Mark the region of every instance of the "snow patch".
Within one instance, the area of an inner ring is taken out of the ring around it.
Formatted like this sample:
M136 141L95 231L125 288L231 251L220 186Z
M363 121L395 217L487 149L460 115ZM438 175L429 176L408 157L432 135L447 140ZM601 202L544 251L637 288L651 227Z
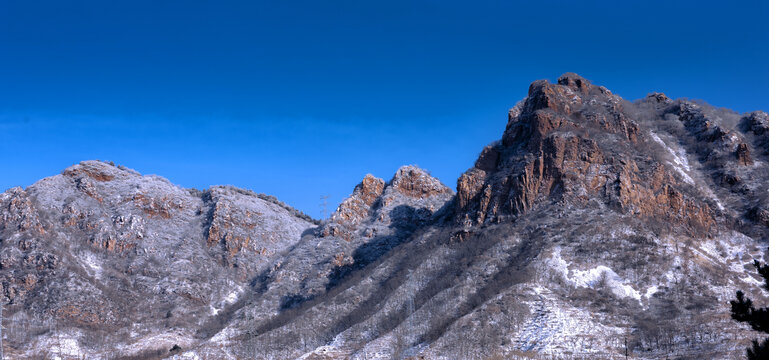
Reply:
M641 298L641 294L631 286L624 283L625 281L609 267L600 265L592 269L584 270L569 270L569 263L564 260L561 256L561 251L560 247L556 247L553 252L553 256L547 261L554 270L562 275L565 281L575 287L580 287L595 288L602 284L608 287L613 294L621 298L632 297L640 302Z
M324 358L343 358L349 355L345 353L345 351L341 350L343 341L341 338L342 334L340 332L334 339L331 343L321 346L311 351L300 356L297 360L301 360L317 358L319 357ZM370 358L376 359L381 357L375 356ZM386 356L381 358L387 358Z
M688 173L691 169L687 159L687 155L684 149L680 147L676 150L673 149L669 146L654 132L650 132L651 138L656 142L663 146L673 157L673 162L668 162L681 176L684 181L692 185L694 184L694 181Z
M244 290L242 286L238 285L234 290L226 295L223 300L219 302L219 307L215 307L212 305L210 305L211 313L213 315L217 315L225 306L233 304L237 301L240 295Z
M174 360L178 359L200 360L201 358L199 355L192 351L188 351L178 356L174 356Z
M74 358L80 359L86 356L75 337L79 336L80 332L65 334L61 332L56 333L51 335L38 342L37 346L33 347L33 349L47 349L50 355L50 359L55 360L62 360Z
M84 355L81 349L77 340L70 338L66 338L60 340L57 348L53 348L54 351L58 350L58 354L54 356L54 359L60 359L59 355L70 356L74 356L79 357Z
M748 248L753 241L741 233L732 232L731 234L727 234L712 240L705 241L699 245L699 250L710 257L728 266L729 271L740 273L746 273L745 266L751 264L753 258L760 257L760 252L754 254Z
M136 340L136 341L125 346L118 346L116 348L122 351L127 355L135 355L140 351L144 349L158 349L163 348L170 349L173 345L178 345L183 348L192 346L195 343L193 335L183 330L179 330L174 332L161 333L157 334L151 334Z
M229 339L237 334L235 330L230 327L227 327L215 334L209 341L213 343L218 344L224 345L229 344Z
M236 302L239 296L243 291L243 290L242 286L237 286L237 289L228 294L225 298L225 302L229 303L227 304L232 304Z
M94 277L101 280L102 270L103 270L100 261L91 253L84 253L80 259L86 271L89 275Z
M656 293L659 291L658 286L655 285L648 287L644 295L645 298L648 299Z
M739 279L742 281L746 283L751 283L758 286L763 286L764 284L764 283L756 279L751 276L746 276L742 278Z

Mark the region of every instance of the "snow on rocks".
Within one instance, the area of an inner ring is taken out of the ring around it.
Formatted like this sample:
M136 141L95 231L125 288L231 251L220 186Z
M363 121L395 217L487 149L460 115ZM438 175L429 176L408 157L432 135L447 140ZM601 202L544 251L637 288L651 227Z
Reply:
M614 271L610 268L602 265L587 270L569 269L570 264L561 257L561 251L560 247L556 247L551 258L545 261L547 265L555 272L561 275L564 281L573 287L596 288L600 286L606 286L616 296L622 298L630 297L640 302L641 296L639 292L629 285Z
M684 149L680 147L676 150L673 149L669 146L654 132L650 132L650 135L653 140L665 148L669 152L672 157L673 162L668 162L679 174L683 179L686 182L692 185L694 184L694 180L692 178L689 174L691 170L687 157L687 155Z

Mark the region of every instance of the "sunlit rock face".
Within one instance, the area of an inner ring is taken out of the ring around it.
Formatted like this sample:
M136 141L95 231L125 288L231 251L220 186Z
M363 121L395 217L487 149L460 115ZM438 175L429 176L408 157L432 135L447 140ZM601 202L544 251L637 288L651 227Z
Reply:
M316 221L272 197L223 185L203 191L178 187L163 178L96 161L86 161L24 189L13 188L0 195L0 280L6 308L4 350L13 358L147 358L386 359L555 358L739 358L754 334L729 318L727 303L740 288L758 303L767 302L751 263L763 259L769 232L769 115L760 111L744 114L655 93L631 103L578 75L569 72L554 81L533 81L526 96L500 120L500 138L482 149L475 163L456 180L456 192L417 166L403 166L388 180L366 175L328 220Z
M457 211L461 223L474 224L504 221L523 214L539 203L569 203L580 206L594 199L639 216L658 218L684 226L694 233L708 233L714 224L714 214L707 203L699 202L683 190L680 182L689 180L689 175L680 176L657 158L637 155L650 152L659 138L654 132L642 132L636 116L636 106L626 102L603 87L595 86L576 74L568 73L559 78L557 84L541 81L534 82L529 89L529 97L510 111L507 127L500 141L484 148L475 165L459 178L457 185L458 192ZM653 94L644 100L658 104L671 104L670 100L662 94ZM738 160L744 164L750 162L748 148L744 148Z

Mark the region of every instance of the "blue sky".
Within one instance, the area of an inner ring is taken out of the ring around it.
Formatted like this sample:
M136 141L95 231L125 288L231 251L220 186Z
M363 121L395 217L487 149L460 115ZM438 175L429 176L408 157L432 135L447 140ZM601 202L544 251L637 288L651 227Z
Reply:
M712 1L478 1L470 2L436 1L70 1L0 0L0 189L27 185L85 159L111 160L145 173L159 174L182 186L202 188L217 184L230 184L273 195L313 216L320 216L320 195L328 195L332 207L348 195L366 173L389 179L401 164L419 164L453 188L458 175L470 166L482 147L502 135L508 109L525 96L530 81L556 78L567 70L578 73L630 100L660 90L672 97L690 97L742 112L769 108L769 3L749 0L735 5Z

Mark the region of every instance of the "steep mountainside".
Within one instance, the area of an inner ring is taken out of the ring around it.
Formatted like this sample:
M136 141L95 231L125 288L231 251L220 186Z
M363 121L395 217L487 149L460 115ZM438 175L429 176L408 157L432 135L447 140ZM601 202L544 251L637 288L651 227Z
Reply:
M59 357L225 359L250 358L355 359L416 357L426 359L559 357L601 359L734 358L742 355L752 330L729 319L728 302L740 288L757 301L769 301L751 264L763 259L769 230L769 116L763 112L742 114L656 93L631 103L575 74L566 73L555 82L532 82L527 97L510 110L502 137L484 148L473 166L457 180L456 193L418 167L404 166L388 181L367 175L327 221L318 224L275 199L233 188L215 187L203 192L176 187L164 179L99 162L84 162L24 189L10 189L0 196L0 274L7 305L5 350L15 358L37 358L43 351Z
M157 176L143 176L131 170L96 161L88 161L66 169L62 174L41 180L27 189L12 188L1 196L2 222L1 278L5 299L11 303L6 310L6 326L14 326L6 332L6 352L19 357L46 350L53 354L72 355L97 353L106 358L143 353L149 349L164 348L165 352L176 344L187 346L196 342L195 334L204 322L232 304L248 289L253 278L267 267L277 255L300 242L303 233L316 226L283 204L264 200L255 194L228 187L216 187L204 192L184 190Z

